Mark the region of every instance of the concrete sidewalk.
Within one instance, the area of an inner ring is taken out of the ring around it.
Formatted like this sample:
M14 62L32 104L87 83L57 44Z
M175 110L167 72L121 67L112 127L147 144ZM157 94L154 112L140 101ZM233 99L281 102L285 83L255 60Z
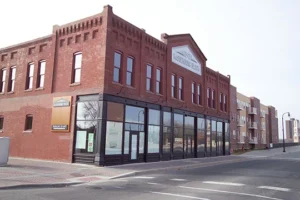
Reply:
M10 158L8 165L4 167L0 167L0 189L35 187L64 187L75 184L83 183L96 182L104 180L119 178L129 176L140 175L149 173L160 172L164 170L179 170L189 168L202 167L227 163L239 162L250 159L237 156L222 156L224 157L202 158L198 158L177 160L147 163L143 163L131 164L107 167L102 167L90 165L64 163L30 159L14 158Z
M256 150L244 153L239 156L244 157L275 157L273 158L280 157L284 157L291 153L300 152L300 146L295 146L291 147L286 147L286 152L283 152L283 148L275 148L263 150Z

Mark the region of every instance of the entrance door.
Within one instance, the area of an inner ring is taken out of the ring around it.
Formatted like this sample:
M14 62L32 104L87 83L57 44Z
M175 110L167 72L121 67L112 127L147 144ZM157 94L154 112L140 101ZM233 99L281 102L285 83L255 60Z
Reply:
M193 152L194 154L194 148L193 150L194 146L193 144L194 142L193 135L186 135L185 140L185 149L186 157L191 158L189 157L194 157Z
M139 133L135 131L131 131L130 134L130 144L129 153L130 161L132 162L136 162L138 161L139 149Z

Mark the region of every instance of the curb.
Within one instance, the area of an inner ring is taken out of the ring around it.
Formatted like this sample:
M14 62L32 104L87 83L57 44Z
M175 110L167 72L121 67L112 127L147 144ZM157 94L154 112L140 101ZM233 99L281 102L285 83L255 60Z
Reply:
M27 189L40 188L38 189L47 188L60 188L67 187L80 184L84 183L82 182L71 182L73 183L67 182L69 183L61 183L45 184L25 184L9 186L0 187L0 190L5 190L22 189Z

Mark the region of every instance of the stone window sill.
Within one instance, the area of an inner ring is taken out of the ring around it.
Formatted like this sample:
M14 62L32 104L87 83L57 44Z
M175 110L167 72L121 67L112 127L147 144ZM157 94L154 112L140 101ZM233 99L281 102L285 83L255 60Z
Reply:
M24 131L22 132L24 133L32 133L32 130L26 130Z
M0 133L3 133L3 130L0 130Z
M37 91L42 90L44 90L44 88L36 88L35 90Z
M4 95L6 93L0 93L0 95Z
M34 90L30 89L26 89L28 90L25 90L25 92L32 92Z
M74 83L70 84L70 87L78 86L82 84L80 83Z
M14 94L14 91L10 91L12 92L8 92L7 94Z

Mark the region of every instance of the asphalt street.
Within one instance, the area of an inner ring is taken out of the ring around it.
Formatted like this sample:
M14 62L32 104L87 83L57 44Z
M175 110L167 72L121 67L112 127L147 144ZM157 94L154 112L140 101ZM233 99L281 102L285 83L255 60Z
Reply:
M213 166L196 168L183 170L171 170L173 171L124 178L113 180L109 180L61 188L33 188L9 190L0 190L0 200L7 200L74 200L91 199L116 200L114 199L131 200L163 200L178 200L192 199L209 200L240 200L256 199L289 200L300 200L300 165L299 152L289 153L286 157L259 157L246 161L236 163L222 164L218 164Z

